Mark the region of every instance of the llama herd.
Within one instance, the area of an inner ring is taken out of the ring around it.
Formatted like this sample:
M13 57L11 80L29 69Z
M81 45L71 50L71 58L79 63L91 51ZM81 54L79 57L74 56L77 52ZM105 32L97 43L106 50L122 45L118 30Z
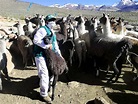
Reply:
M111 70L114 72L110 78L107 82L109 83L113 83L117 81L121 73L122 65L130 63L137 71L137 76L132 80L136 80L138 76L138 32L130 30L128 30L125 26L124 20L121 18L110 17L109 15L103 14L101 18L98 19L97 17L88 18L81 16L72 17L69 15L66 17L57 18L56 22L55 33L57 37L58 44L62 55L64 59L60 59L59 57L54 56L54 54L49 50L46 51L46 54L49 56L47 62L49 65L49 69L51 74L55 75L55 79L52 86L54 90L56 83L58 79L58 75L61 75L65 71L71 70L72 66L75 65L75 68L86 70L85 66L90 66L89 61L93 62L92 67L95 68L90 70L96 70L96 75L99 75L100 70L107 70L105 71ZM25 68L29 65L28 64L31 60L31 65L35 65L33 53L33 37L36 32L40 27L45 25L44 16L39 14L34 15L36 16L24 18L25 24L23 24L19 21L12 26L17 28L17 32L11 30L11 34L7 33L4 29L0 29L0 67L4 74L9 79L7 66L11 63L15 64L13 68L17 66L16 62L16 58L14 58L15 63L12 61L8 63L7 62L8 57L5 50L9 50L11 57L17 57L19 54L22 61L22 67ZM2 82L0 79L0 90L2 90ZM54 97L54 92L53 93L53 99ZM11 56L14 54L16 56Z

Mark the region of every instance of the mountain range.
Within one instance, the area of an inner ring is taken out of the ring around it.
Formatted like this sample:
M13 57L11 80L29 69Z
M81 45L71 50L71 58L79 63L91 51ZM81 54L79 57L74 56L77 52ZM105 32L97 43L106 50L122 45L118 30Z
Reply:
M77 4L73 4L69 3L64 5L56 4L49 6L51 7L64 8L68 9L83 10L87 10L102 11L116 11L127 12L134 11L138 11L138 2L133 0L122 0L118 3L116 3L110 6L102 5L98 6L94 5L89 5Z

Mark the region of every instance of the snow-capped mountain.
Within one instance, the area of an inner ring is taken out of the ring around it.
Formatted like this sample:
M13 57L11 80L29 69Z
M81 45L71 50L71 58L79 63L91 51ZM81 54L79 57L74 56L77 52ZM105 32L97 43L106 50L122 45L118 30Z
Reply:
M98 6L94 5L87 5L77 4L73 4L69 3L64 5L56 4L49 6L51 7L64 8L69 9L73 9L77 10L75 9L80 10L88 10L103 11L138 11L138 2L131 0L122 0L118 3L116 3L111 6L102 5Z
M121 8L128 6L137 5L135 4L136 2L132 0L121 0L116 6L116 7Z
M122 0L115 6L121 10L118 11L138 11L138 2L131 0Z
M61 8L72 9L76 9L87 10L96 9L96 6L94 5L87 5L77 4L73 4L69 3L64 5L56 4L49 6L52 7L56 7Z

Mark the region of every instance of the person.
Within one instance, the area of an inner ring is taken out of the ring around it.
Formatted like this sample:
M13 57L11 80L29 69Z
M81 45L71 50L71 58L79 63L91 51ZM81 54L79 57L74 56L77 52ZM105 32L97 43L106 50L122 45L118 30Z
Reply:
M56 24L55 23L56 18L52 15L50 15L50 14L45 17L45 21L46 25L39 28L35 35L34 36L33 42L34 44L34 54L36 65L38 71L38 75L40 79L40 95L41 95L45 102L50 103L52 102L50 97L48 93L49 86L50 82L52 82L53 79L52 78L50 79L47 67L47 65L45 65L49 63L46 63L46 55L45 57L44 51L45 49L49 49L53 50L56 54L61 56L63 58L60 51L57 43L56 36L54 33L53 27L54 28ZM44 38L46 37L50 37L49 40L50 42L49 43L45 43Z

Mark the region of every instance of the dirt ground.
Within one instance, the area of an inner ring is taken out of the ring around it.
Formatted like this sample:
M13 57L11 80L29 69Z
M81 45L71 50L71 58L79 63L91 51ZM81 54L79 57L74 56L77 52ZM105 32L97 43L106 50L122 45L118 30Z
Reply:
M68 74L70 81L67 80L65 75L60 76L56 86L55 94L55 98L53 102L53 104L91 104L93 103L89 103L96 97L102 97L111 104L137 104L138 98L138 82L132 82L132 79L135 74L135 72L131 72L131 68L129 68L125 67L123 70L121 75L117 83L113 84L107 84L106 81L105 77L105 72L101 72L99 78L96 78L93 73L89 73L74 71L68 73ZM39 79L37 75L37 71L36 67L29 67L26 69L15 69L10 73L11 81L12 82L10 82L6 80L3 81L3 88L4 86L3 92L0 93L0 104L46 104L41 99L39 95Z
M138 104L138 81L133 82L132 80L135 75L136 75L136 71L132 72L132 68L128 65L124 65L122 72L119 79L116 83L112 84L108 84L106 83L107 79L111 74L112 73L106 74L104 71L100 72L100 77L95 77L93 71L87 72L82 71L75 69L75 68L69 71L68 76L70 80L66 80L66 75L62 75L59 77L59 81L57 83L55 93L55 98L53 102L53 104L93 104L92 101L97 97L102 97L108 102L111 104ZM0 104L45 104L45 102L41 100L39 93L39 79L37 75L37 71L36 67L29 66L25 69L24 69L20 67L13 69L11 73L9 74L11 78L11 82L7 81L3 76L3 90L0 94ZM16 21L10 21L0 20L2 21L0 25L4 27L11 27L9 26L15 22Z

